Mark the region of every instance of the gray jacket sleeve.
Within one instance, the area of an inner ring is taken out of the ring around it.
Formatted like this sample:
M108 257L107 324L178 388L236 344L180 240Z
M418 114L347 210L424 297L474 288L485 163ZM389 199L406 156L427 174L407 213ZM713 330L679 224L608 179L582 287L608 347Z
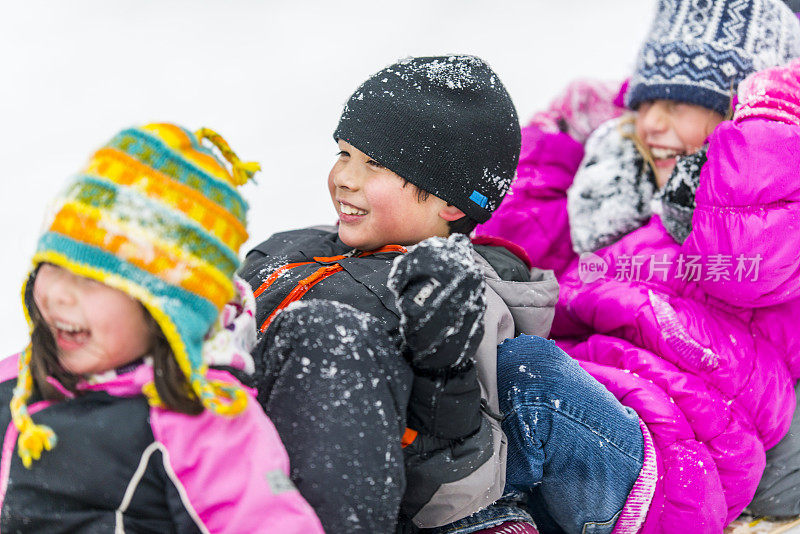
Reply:
M499 343L522 333L545 337L549 334L559 287L551 271L532 271L530 282L511 282L502 280L485 260L476 253L476 260L483 269L486 283L486 310L484 318L484 334L475 357L482 400L483 411L480 429L467 439L456 442L443 442L421 435L407 448L406 458L408 489L404 498L403 515L420 528L430 528L444 525L465 517L491 504L501 496L505 485L506 438L501 429L496 378L496 348Z
M429 528L445 525L474 513L498 499L502 494L505 482L506 439L500 427L499 406L497 397L496 376L496 349L498 336L514 336L513 318L499 296L487 284L486 289L487 306L484 320L484 334L475 357L483 408L478 431L464 440L456 441L443 441L421 434L405 449L406 459L407 490L404 496L401 517L410 518L416 527Z

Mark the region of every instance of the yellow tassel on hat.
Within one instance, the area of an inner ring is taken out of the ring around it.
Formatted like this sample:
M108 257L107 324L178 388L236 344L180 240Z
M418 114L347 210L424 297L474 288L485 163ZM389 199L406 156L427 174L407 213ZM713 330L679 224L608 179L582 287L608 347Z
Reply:
M17 385L14 389L10 407L13 421L19 433L17 445L19 455L25 468L30 468L33 460L39 460L44 449L50 451L57 444L57 438L53 430L48 426L35 424L27 410L26 403L32 391L33 383L29 367L31 356L31 349L30 344L20 356L19 363L19 371Z
M57 444L57 438L53 430L49 427L45 425L38 425L33 423L32 419L28 416L24 429L20 434L18 441L18 453L25 467L30 468L33 460L39 460L43 450L51 450Z
M201 128L195 134L199 141L203 139L207 139L218 148L227 161L231 164L233 173L234 185L240 186L252 179L255 173L261 170L259 162L242 162L222 136L208 128Z

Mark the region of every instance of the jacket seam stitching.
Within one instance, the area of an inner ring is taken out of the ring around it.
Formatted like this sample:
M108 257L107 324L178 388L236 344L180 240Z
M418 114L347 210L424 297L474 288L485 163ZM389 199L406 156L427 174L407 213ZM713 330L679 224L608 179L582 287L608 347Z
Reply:
M130 503L150 461L153 452L158 449L158 442L153 442L145 448L141 455L139 463L130 480L123 495L122 501L115 512L116 521L115 530L115 534L124 534L124 514L127 510Z
M190 501L186 490L173 469L169 461L169 453L165 446L161 443L156 441L155 443L162 454L162 462L168 477L175 487L184 506L187 512L192 519L203 534L210 534L210 532L203 523Z
M698 204L695 209L703 211L726 213L753 213L766 211L772 209L791 205L796 203L788 200L782 199L766 203L753 205L715 205L711 204L707 205L703 204Z

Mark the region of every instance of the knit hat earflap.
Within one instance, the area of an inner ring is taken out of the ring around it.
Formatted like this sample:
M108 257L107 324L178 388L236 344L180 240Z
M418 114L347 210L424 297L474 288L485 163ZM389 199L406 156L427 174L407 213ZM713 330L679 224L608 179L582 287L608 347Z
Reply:
M34 255L32 275L40 263L50 263L119 290L140 301L161 328L187 381L204 407L218 414L235 415L243 410L248 398L242 389L206 378L207 365L202 358L204 339L224 305L235 296L233 276L239 264L238 249L247 238L246 223L247 205L236 189L260 169L257 164L241 162L222 137L205 127L194 134L174 124L154 124L123 130L93 155L86 166L57 198ZM30 370L31 346L20 356L18 380L11 403L11 414L19 433L18 452L26 467L56 444L53 430L33 422L25 405L34 387ZM143 389L151 405L161 404L152 382ZM230 170L202 141L208 139L230 164ZM23 289L23 305L31 327L31 321Z
M632 110L645 100L664 99L699 105L726 116L739 82L753 72L785 63L800 54L800 21L781 0L659 0L655 18L648 35L641 49L625 102Z
M408 58L383 69L372 76L357 89L345 106L333 138L347 142L421 189L454 205L475 221L485 222L499 205L513 178L519 157L521 138L519 121L511 99L496 73L481 59L473 56L453 55L449 56Z

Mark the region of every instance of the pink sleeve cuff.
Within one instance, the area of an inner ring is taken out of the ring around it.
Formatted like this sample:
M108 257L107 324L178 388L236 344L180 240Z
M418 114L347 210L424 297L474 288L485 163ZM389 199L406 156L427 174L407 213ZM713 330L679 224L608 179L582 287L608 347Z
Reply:
M644 422L639 419L644 441L644 449L643 466L618 519L612 534L634 534L640 530L647 516L655 491L658 476L657 469L656 450L651 435Z

